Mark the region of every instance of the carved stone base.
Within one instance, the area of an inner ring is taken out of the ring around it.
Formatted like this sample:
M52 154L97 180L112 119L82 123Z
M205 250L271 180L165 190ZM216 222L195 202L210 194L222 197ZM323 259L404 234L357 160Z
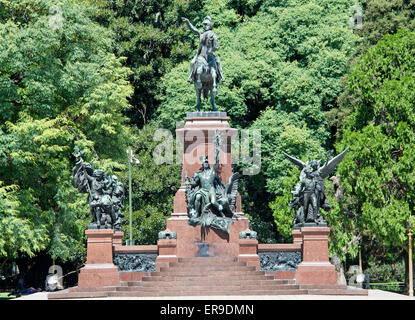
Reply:
M182 185L174 197L174 208L171 217L167 220L166 231L176 233L176 239L169 239L169 243L167 239L160 239L158 243L159 252L156 262L156 269L181 258L200 257L233 257L247 261L259 269L259 257L257 253L257 239L240 239L240 232L249 230L249 220L243 215L241 207L241 196L237 195L234 211L237 215L227 222L224 228L220 228L222 223L215 225L218 229L201 225L196 220L194 225L189 225L185 190L185 175L191 177L202 167L201 157L207 156L211 167L215 163L216 155L215 135L218 130L223 138L219 153L219 163L216 174L226 186L233 173L232 168L231 146L233 138L238 138L238 130L230 127L226 112L189 112L186 117L184 127L176 130L176 140L183 151L181 179ZM243 245L247 241L250 245Z

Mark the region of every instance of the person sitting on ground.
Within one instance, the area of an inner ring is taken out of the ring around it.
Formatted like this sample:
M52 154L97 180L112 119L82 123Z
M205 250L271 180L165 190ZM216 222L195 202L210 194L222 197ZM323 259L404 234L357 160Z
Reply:
M26 289L24 287L24 277L22 276L20 277L19 277L16 288L10 293L9 292L8 296L15 295L16 297L20 297L24 292L25 294Z

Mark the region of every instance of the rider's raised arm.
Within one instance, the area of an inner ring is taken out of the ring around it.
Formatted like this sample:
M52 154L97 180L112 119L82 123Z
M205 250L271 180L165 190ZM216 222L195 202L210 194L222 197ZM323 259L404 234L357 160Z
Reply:
M200 36L201 32L195 27L193 26L189 20L189 19L182 17L182 19L186 24L190 31L191 31L196 34Z

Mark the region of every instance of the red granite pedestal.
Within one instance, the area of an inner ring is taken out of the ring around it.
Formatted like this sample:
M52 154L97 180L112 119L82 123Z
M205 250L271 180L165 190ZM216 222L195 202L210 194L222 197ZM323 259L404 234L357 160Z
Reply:
M220 159L217 174L226 186L232 173L232 166L231 145L232 137L238 136L238 130L230 127L226 113L218 112L201 113L188 113L184 127L175 131L177 138L183 147L182 185L174 197L174 209L172 215L167 221L166 230L176 233L177 239L168 239L158 240L159 255L156 261L156 269L161 267L180 258L204 256L217 257L237 257L239 261L247 261L249 265L255 265L259 270L259 257L257 253L257 239L240 239L239 233L249 229L249 221L241 211L241 199L238 193L233 224L229 226L229 234L223 231L208 227L188 225L187 205L185 195L185 173L190 179L195 172L201 169L202 163L200 158L207 155L211 168L215 161L215 132L219 131L223 137L219 155Z
M80 271L78 282L78 287L95 287L116 286L120 286L120 277L118 267L113 264L113 240L114 230L110 229L99 229L93 230L89 229L85 231L87 238L87 261L85 266Z
M334 266L329 262L328 249L328 240L329 228L325 227L301 227L302 241L302 261L298 266L296 274L296 283L300 285L302 284L337 285L337 273Z

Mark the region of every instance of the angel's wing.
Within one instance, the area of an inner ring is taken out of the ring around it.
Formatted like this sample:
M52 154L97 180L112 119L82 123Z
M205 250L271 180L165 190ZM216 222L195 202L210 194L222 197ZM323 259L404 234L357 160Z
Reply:
M301 170L305 167L306 164L300 160L293 157L284 152L283 151L284 156L289 160Z
M345 149L345 150L331 160L322 167L319 169L320 175L321 178L323 179L332 173L337 165L339 164L347 153L348 152L348 148Z
M225 188L225 191L228 198L230 210L233 211L235 207L237 195L238 193L238 181L241 175L237 172L233 174L230 176L228 183Z

